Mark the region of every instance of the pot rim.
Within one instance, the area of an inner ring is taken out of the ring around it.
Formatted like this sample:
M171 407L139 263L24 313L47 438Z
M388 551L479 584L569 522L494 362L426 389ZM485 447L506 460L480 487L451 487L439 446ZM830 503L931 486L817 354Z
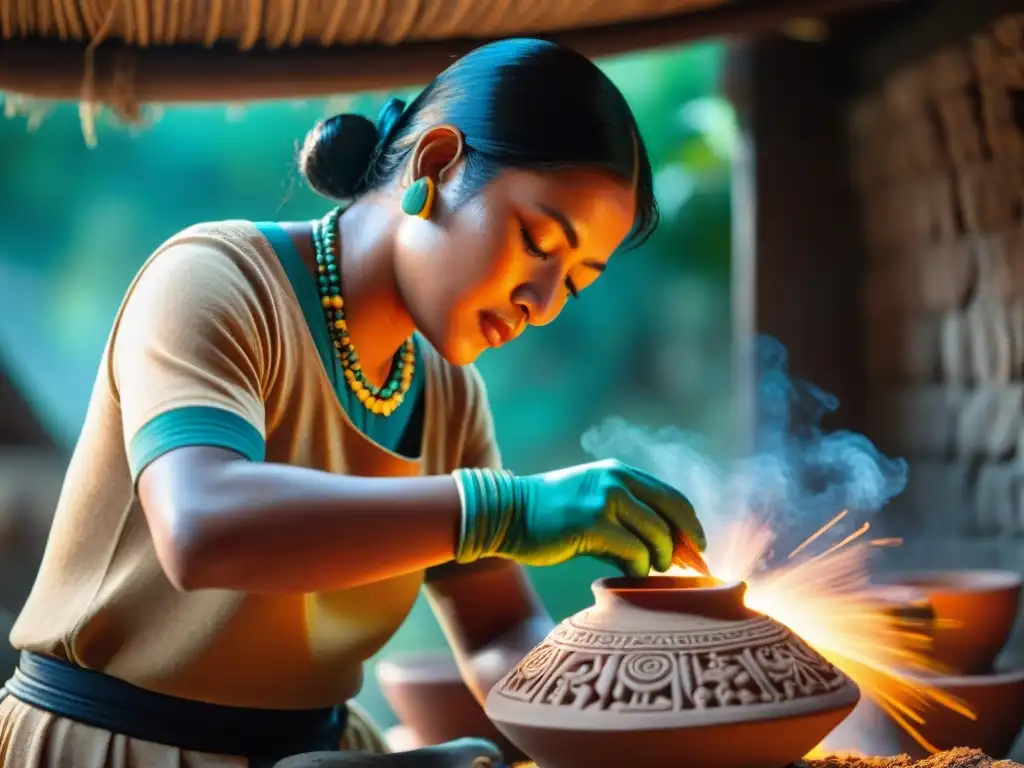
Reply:
M594 609L600 611L616 606L629 606L655 612L697 612L710 616L739 620L752 617L756 614L745 605L746 583L738 581L726 582L707 576L669 576L660 575L642 578L616 577L598 579L591 585L595 600Z
M933 686L943 688L968 687L980 685L985 686L997 686L1018 684L1024 682L1024 667L1019 668L1003 669L975 674L957 674L941 673L933 674L925 672L915 671L905 673L905 677Z
M412 650L395 652L382 658L377 662L375 671L377 680L383 684L399 684L406 685L425 684L430 685L462 683L457 662L449 649L426 649L421 651Z
M596 580L593 584L593 588L617 592L663 592L681 590L696 590L729 593L740 587L746 588L743 581L725 581L705 576L654 575L646 577L604 577Z
M879 586L904 586L927 592L941 592L953 594L960 594L1019 589L1024 583L1024 577L1018 572L1006 569L927 569L893 572L884 575Z

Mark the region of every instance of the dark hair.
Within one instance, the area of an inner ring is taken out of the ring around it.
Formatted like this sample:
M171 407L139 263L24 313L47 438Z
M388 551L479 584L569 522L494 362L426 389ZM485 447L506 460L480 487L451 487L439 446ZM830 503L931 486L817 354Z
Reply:
M635 184L637 205L634 224L628 240L632 246L644 241L658 225L659 213L654 194L650 159L633 115L621 92L596 65L577 52L545 40L509 39L478 47L439 74L407 107L399 98L387 101L376 124L357 114L338 114L317 124L307 137L300 155L300 169L313 190L328 198L345 202L388 183L399 173L424 129L443 122L459 128L465 136L465 180L471 193L489 182L505 167L538 170L585 167L606 171L615 177Z

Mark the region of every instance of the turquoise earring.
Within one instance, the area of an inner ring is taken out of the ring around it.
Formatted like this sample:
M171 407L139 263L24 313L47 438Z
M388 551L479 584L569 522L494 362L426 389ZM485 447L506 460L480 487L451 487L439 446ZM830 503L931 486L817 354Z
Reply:
M405 214L423 219L429 219L433 206L436 194L436 185L430 177L425 176L418 179L406 189L401 198L401 208Z

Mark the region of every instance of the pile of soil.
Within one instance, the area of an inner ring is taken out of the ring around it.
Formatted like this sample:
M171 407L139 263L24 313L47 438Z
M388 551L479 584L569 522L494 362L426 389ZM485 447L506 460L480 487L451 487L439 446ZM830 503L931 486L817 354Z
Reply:
M977 749L959 748L936 754L921 760L915 760L905 755L894 757L850 757L832 756L821 759L801 761L795 764L790 768L1024 768L1024 764L1008 760L994 760ZM538 768L536 764L531 762L515 763L511 768Z
M802 761L793 768L1024 768L1022 764L1008 760L994 760L980 751L966 748L959 748L935 754L923 760L914 760L905 755L885 758L871 757L845 757L833 756L822 759Z

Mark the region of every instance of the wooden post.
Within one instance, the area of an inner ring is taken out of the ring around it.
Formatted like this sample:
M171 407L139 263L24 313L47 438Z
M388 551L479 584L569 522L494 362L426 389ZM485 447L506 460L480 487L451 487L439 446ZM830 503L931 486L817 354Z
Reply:
M792 373L838 395L842 406L828 426L862 429L864 400L859 288L863 267L853 192L848 180L842 112L845 77L835 46L774 39L743 44L732 49L725 88L736 106L742 134L741 157L735 168L734 277L738 349L749 351L751 333L775 335L789 349ZM749 390L757 384L749 379L739 384Z

